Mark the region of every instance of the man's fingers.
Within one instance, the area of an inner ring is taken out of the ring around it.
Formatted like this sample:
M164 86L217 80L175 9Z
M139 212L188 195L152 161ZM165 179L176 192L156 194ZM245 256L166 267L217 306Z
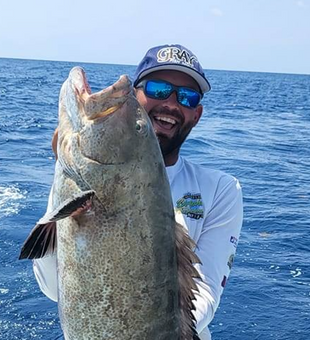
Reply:
M58 126L55 130L54 134L52 138L52 149L55 155L57 161L58 156L57 154L57 150L58 134Z

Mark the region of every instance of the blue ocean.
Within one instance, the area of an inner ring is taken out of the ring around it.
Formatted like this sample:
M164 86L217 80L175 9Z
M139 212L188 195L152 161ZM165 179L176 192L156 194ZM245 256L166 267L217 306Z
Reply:
M214 340L308 340L310 336L310 100L310 75L302 75L239 72L207 70L207 75L212 85L212 91L203 98L204 115L183 146L182 154L194 162L230 173L239 179L243 188L244 200L244 224L232 272L229 278L219 307L210 328ZM41 293L34 278L31 261L18 261L21 245L36 222L44 213L53 176L55 162L51 148L51 138L57 123L58 97L61 86L73 66L80 65L85 69L94 92L116 81L121 74L133 75L135 67L131 66L5 59L0 59L0 340L26 340L30 339L55 340L61 333L57 305Z

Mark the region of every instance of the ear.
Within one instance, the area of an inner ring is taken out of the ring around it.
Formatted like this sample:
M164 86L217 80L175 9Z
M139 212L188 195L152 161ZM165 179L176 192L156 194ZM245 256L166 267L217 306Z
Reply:
M194 125L195 126L197 124L200 119L203 112L203 107L201 104L199 105L195 108L194 122L195 120Z
M140 96L143 94L143 91L140 91L143 89L139 88L133 88L133 92L138 101L140 101L138 100L143 97Z

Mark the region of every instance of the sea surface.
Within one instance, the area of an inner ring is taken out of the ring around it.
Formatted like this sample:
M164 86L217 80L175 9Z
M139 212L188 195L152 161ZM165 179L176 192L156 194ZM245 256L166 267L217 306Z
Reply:
M242 184L244 197L244 223L233 269L210 329L214 340L267 340L271 339L288 340L308 340L310 336L310 135L310 75L302 75L236 72L205 70L212 85L212 91L203 98L204 115L184 145L181 153L194 162L225 171L237 177ZM76 64L86 69L93 91L99 90L117 80L120 74L126 73L132 76L135 68L131 66L4 59L0 59L0 340L26 340L31 339L54 340L61 334L57 305L41 293L34 278L31 261L18 261L19 250L28 233L45 211L54 169L54 158L51 149L51 138L57 123L57 110L59 90L69 71Z

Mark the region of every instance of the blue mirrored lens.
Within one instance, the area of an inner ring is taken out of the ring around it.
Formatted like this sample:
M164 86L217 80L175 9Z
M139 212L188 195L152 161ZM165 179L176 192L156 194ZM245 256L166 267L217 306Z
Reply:
M185 106L188 107L194 108L198 105L200 100L200 94L192 90L185 88L180 88L178 92L178 100L180 104Z
M145 88L146 94L154 98L159 99L167 99L171 94L173 90L172 85L171 87L168 83L160 82L148 81Z

